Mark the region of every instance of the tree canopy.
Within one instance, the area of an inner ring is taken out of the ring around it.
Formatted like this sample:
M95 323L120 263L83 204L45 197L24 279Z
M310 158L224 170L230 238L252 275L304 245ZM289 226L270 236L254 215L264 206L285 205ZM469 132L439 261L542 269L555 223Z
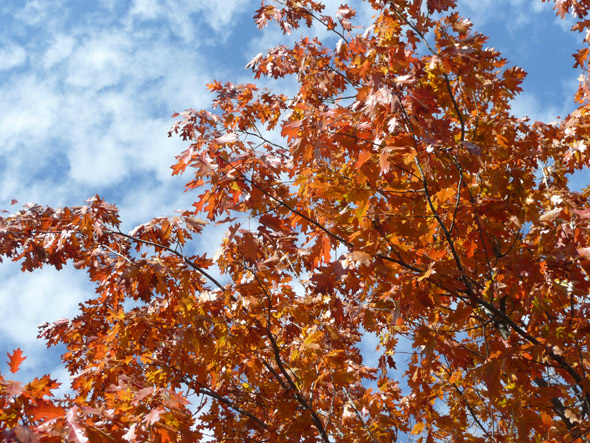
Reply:
M508 64L455 8L455 0L366 0L375 11L373 24L364 30L355 26L355 11L343 4L334 16L325 15L322 3L311 0L263 1L254 18L261 29L274 20L286 34L302 26L322 26L338 38L335 46L307 36L256 56L248 66L258 78L296 77L298 89L291 97L249 84L211 83L212 108L179 113L169 135L181 137L188 145L172 167L173 174L188 175L187 191L196 196L194 206L173 217L157 217L128 233L121 231L117 208L95 195L84 206L53 209L32 204L0 219L0 256L21 263L23 272L70 263L87 274L97 293L81 304L78 317L41 326L39 335L50 345L66 345L63 361L71 375L74 394L61 399L51 394L58 384L47 375L25 385L0 375L0 430L5 441L222 441L391 442L403 438L425 442L581 442L590 439L590 187L577 193L568 186L568 175L589 167L589 46L573 55L582 74L574 112L558 122L535 122L511 115L510 102L518 93L526 72ZM590 43L590 0L555 0L556 14L575 18L574 31L586 32L585 43ZM228 229L215 255L186 253L206 225L215 223ZM376 367L362 359L361 342L369 333L379 337ZM16 373L24 357L20 348L9 354L9 372ZM216 265L223 278L214 278Z

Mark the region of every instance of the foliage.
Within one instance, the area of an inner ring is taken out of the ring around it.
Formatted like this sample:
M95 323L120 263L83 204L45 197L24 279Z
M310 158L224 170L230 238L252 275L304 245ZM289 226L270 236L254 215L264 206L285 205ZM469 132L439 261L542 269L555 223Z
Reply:
M588 47L575 54L576 66L583 69L576 111L558 123L533 122L510 115L510 101L519 91L525 71L511 66L454 10L455 0L368 0L375 11L374 26L362 31L353 26L355 11L342 5L334 17L323 15L323 5L312 0L264 2L254 17L260 28L275 20L286 34L302 25L324 26L339 42L302 37L290 47L277 46L248 64L257 78L295 76L299 86L292 98L247 84L211 83L214 109L182 112L170 132L190 143L172 168L174 175L191 171L187 191L198 193L193 208L175 217L157 218L126 234L120 230L117 209L95 196L85 206L55 209L31 205L0 220L0 254L22 264L23 272L49 265L59 269L68 262L85 271L96 287L96 297L81 304L78 317L43 326L39 335L51 345L66 344L63 361L73 377L74 396L58 400L50 393L57 385L46 376L24 386L0 377L1 429L8 441L195 441L208 437L220 441L333 441L390 442L406 436L417 441L546 442L587 441L590 421L590 190L571 192L566 176L589 166ZM189 255L190 241L211 222L228 229L215 256ZM555 1L558 15L572 13L579 19L573 30L589 32L588 0ZM378 366L368 367L360 354L361 341L370 333L379 337ZM15 373L23 357L19 349L9 356L10 372ZM219 281L211 275L215 265L223 272Z

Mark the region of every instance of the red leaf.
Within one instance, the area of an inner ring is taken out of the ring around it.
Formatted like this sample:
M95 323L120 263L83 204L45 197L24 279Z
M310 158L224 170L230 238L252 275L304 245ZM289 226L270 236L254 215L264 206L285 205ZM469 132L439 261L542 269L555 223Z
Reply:
M18 372L21 363L27 358L22 355L23 353L21 349L17 347L17 349L13 351L12 355L8 353L7 354L9 361L7 362L11 372L14 374L14 373Z
M362 150L359 154L357 162L355 164L355 168L359 168L370 158L372 154L371 152L367 150Z
M575 68L579 67L583 67L590 54L590 48L583 48L579 50L574 54L575 62L573 67Z
M455 0L427 0L427 9L430 15L436 12L439 12L455 7Z
M38 400L37 403L37 407L34 409L33 414L35 420L40 420L42 419L46 421L65 416L65 410L62 408L55 405L51 402L44 400Z

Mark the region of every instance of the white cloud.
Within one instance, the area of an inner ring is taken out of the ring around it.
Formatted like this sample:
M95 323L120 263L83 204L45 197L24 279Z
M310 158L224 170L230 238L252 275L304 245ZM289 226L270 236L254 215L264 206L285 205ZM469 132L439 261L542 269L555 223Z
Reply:
M68 266L60 271L50 268L35 271L33 275L29 273L22 273L18 264L8 262L0 264L0 279L3 283L0 287L0 349L5 352L11 352L19 346L26 357L17 376L18 380L28 383L32 378L48 373L62 384L57 393L65 393L70 391L69 375L64 367L56 366L58 359L55 349L47 349L45 341L37 339L38 327L46 322L52 322L62 318L72 318L79 310L78 304L95 294L83 271L78 271ZM5 372L5 367L0 366L0 372Z
M95 91L100 89L118 84L132 67L130 63L134 59L127 57L132 50L129 40L123 34L104 31L97 35L93 35L73 53L68 57L66 84L73 86Z
M117 0L99 0L99 2L102 6L110 11L114 9L115 5L117 4Z
M0 268L0 275L2 282L0 289L0 312L2 312L2 322L0 322L0 334L20 346L31 347L35 348L38 344L37 338L38 326L46 322L52 322L64 317L70 317L78 311L78 303L88 298L93 292L83 272L68 267L58 272L49 268L35 271L34 275L27 273L21 273L19 265L4 262Z
M48 132L55 122L58 102L52 82L42 78L33 73L28 72L14 77L0 90L0 101L4 110L0 115L0 145L2 149L1 154L10 151L14 151L26 141L45 139L49 136ZM27 153L20 151L21 155Z
M188 46L177 48L166 43L166 35L159 39L148 31L129 32L119 26L108 30L79 31L79 44L73 37L58 35L32 68L23 75L9 76L4 82L5 86L0 92L4 112L0 116L0 156L5 156L5 165L12 173L0 175L0 200L23 199L33 191L27 184L32 176L51 174L53 167L44 160L60 152L70 162L62 166L61 182L70 182L69 193L79 191L95 193L105 186L113 186L135 172L154 173L159 180L168 180L175 154L183 149L177 139L169 139L166 134L173 121L168 117L174 112L192 106L207 106L210 100L204 85L211 78L214 67L203 63L200 54ZM60 187L51 185L43 190L50 201Z
M134 0L133 5L130 12L131 15L137 15L143 19L155 19L161 12L163 8L159 6L159 2L155 0Z
M106 136L100 136L92 140L92 144L95 149L86 149L86 144L84 140L72 146L68 155L70 163L70 176L74 181L90 185L101 187L105 187L118 182L124 178L130 171L126 162L123 148L116 145L110 137Z
M511 113L517 117L528 117L532 120L549 122L554 120L559 113L557 106L544 106L537 96L523 92L517 96L514 100L511 101Z
M56 36L54 41L49 48L42 57L44 69L48 69L61 62L71 55L76 40L68 35L61 34Z
M47 27L52 27L63 19L63 13L67 11L67 9L64 0L28 0L21 9L17 9L14 15L14 18L27 25L33 26L40 25ZM56 13L58 10L62 14Z
M27 60L27 55L23 47L19 45L12 43L1 45L0 50L0 71L9 70L23 64Z
M221 3L217 0L202 0L194 2L181 2L177 0L165 0L161 1L149 0L134 0L130 13L130 19L143 21L148 20L162 20L167 23L170 32L188 42L198 45L200 41L209 37L204 31L204 26L211 29L216 33L215 38L224 39L229 36L228 28L236 19L237 15L247 10L254 10L256 3L252 0L225 0Z
M502 22L507 29L520 28L532 23L536 20L536 16L541 13L550 13L551 8L549 4L539 1L521 0L459 0L457 9L479 26L487 24L494 21Z

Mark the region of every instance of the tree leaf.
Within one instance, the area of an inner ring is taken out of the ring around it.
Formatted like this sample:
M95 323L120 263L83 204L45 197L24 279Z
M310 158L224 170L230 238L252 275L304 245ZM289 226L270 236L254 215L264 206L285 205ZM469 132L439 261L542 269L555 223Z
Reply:
M8 353L7 354L7 355L9 359L7 363L10 369L10 372L14 374L14 373L18 372L19 369L22 362L27 358L23 356L23 353L21 349L17 348L18 349L14 350L12 354Z
M414 425L410 434L412 435L416 435L422 433L426 426L424 422L419 422Z

